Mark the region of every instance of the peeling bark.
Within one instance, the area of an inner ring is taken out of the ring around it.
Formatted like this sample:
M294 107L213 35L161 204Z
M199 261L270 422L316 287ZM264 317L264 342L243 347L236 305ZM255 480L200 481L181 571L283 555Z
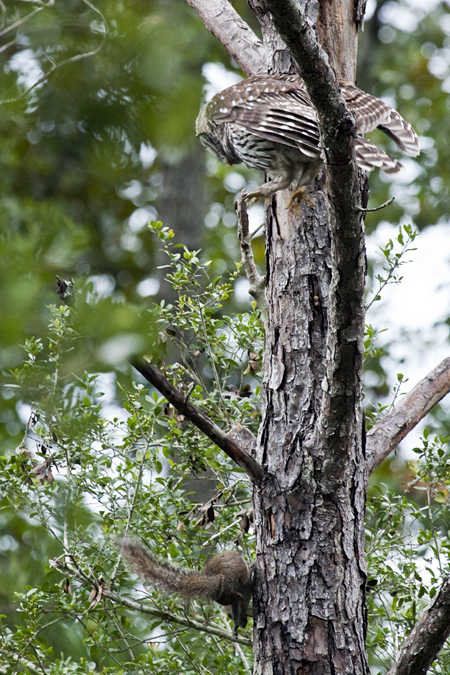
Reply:
M267 289L269 316L264 362L263 411L257 459L268 474L254 496L257 548L255 606L255 675L291 674L312 675L343 674L366 675L368 669L365 645L366 618L364 601L365 573L364 541L365 465L360 404L363 342L364 245L360 207L362 190L347 134L352 126L329 62L341 63L338 46L353 43L353 53L345 54L345 67L338 74L348 75L355 63L354 40L341 39L327 60L316 41L314 29L306 21L299 3L265 0L275 24L292 53L321 119L322 142L328 162L328 183L323 174L314 184L314 210L303 205L299 217L285 212L285 193L278 194L268 212L266 225ZM277 38L264 42L270 58L274 44L280 54ZM310 3L305 6L311 20L317 5ZM356 30L353 24L348 27L354 37ZM322 2L322 12L329 10Z
M314 192L315 210L304 209L301 225L286 239L276 213L269 213L267 225L267 262L269 322L265 356L263 417L257 459L269 474L254 497L257 538L257 579L254 603L255 623L255 675L294 673L325 675L329 673L366 674L364 597L365 575L363 529L365 482L358 394L360 373L356 377L358 386L352 389L348 415L354 420L351 431L340 424L333 428L336 411L327 410L328 428L343 442L338 458L332 456L333 442L318 436L324 401L324 384L327 372L327 338L329 327L332 263L326 199L322 191Z

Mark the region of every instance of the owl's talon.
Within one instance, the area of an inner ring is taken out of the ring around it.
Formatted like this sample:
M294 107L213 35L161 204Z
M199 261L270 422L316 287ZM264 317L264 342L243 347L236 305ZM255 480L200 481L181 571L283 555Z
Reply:
M313 200L309 196L306 192L306 186L301 186L294 191L290 197L286 206L286 210L290 208L295 201L296 205L295 208L297 213L301 205L302 201L306 201L306 202L310 208L314 208L315 204Z
M245 195L244 199L249 207L250 206L251 206L261 199L266 199L266 195L262 194L261 194L256 190L246 195Z
M259 199L259 197L251 194L246 194L244 198L244 200L248 206L250 206L257 202Z

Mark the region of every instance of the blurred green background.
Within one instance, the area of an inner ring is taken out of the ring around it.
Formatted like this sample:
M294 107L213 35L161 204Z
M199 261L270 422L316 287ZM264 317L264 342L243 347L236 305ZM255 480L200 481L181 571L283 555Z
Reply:
M119 372L124 382L130 379L127 357L135 350L144 352L149 343L149 321L142 321L142 311L155 301L174 297L160 267L166 264L158 239L148 230L147 222L160 220L175 232L175 241L201 251L201 261L211 261L212 276L234 269L240 255L236 241L233 202L240 189L261 177L243 167L229 169L205 153L193 134L197 111L212 87L230 83L230 75L243 75L184 0L100 0L94 4L80 0L64 0L53 3L9 1L0 8L0 366L3 378L0 393L0 454L11 454L23 438L28 408L12 385L11 372L25 360L24 342L34 336L44 339L50 319L48 305L57 302L55 275L75 281L79 325L83 327L84 340L71 359L72 372ZM423 150L418 160L406 160L406 177L393 185L374 172L370 177L371 205L378 205L394 195L397 200L390 210L367 214L366 226L369 236L385 218L396 228L409 222L420 230L447 222L449 209L450 161L450 14L447 2L430 2L425 9L402 0L369 2L368 19L360 36L358 86L389 101L418 130ZM38 524L10 510L4 494L0 514L0 569L6 584L0 584L0 615L15 609L13 591L41 583L43 572L36 559L52 557L55 544ZM374 350L367 364L366 402L369 406L389 395L397 376L390 369L388 357L392 343L387 339L382 350ZM228 313L251 306L242 279L236 280L236 294L227 301ZM386 464L379 475L394 486L401 482L405 468L401 464L396 476ZM243 0L232 3L258 34L256 21ZM264 237L260 234L254 241L255 257L262 271L264 266ZM447 415L438 408L433 426L450 435ZM67 631L64 649L75 655L80 651L78 637ZM377 264L369 257L369 288L377 289ZM256 206L252 216L254 226L263 220L262 207ZM395 154L388 140L379 135L378 142ZM405 340L405 350L418 347L413 338ZM450 306L441 324L446 327L450 321Z

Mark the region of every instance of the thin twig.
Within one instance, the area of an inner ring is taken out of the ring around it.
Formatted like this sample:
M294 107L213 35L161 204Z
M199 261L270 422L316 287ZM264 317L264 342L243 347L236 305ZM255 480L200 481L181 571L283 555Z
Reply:
M101 11L97 8L88 0L81 0L87 5L101 16L105 26L105 32L100 43L96 49L85 53L75 55L56 63L50 68L48 72L43 75L27 89L17 97L0 101L0 105L3 105L17 102L38 86L44 82L58 69L66 65L80 61L98 54L102 48L106 39L107 33L106 29L107 25L106 20ZM30 14L30 16L44 8L40 8ZM53 4L53 0L51 0L47 6L51 6ZM8 30L12 29L10 26Z
M117 604L142 613L160 618L164 622L178 624L215 635L220 638L233 642L237 641L241 644L248 646L252 646L252 642L246 638L238 636L236 639L230 631L221 630L210 624L206 625L191 619L186 618L168 611L157 610L146 604L120 595L103 586L102 589L102 597L106 597ZM64 575L70 571L64 564L60 564L57 560L53 560L50 565ZM79 579L86 583L86 579L77 575L75 571L71 568L70 572L74 573Z
M252 647L252 643L249 639L238 636L236 639L231 632L216 628L210 624L206 625L191 619L186 618L167 611L156 610L143 603L131 600L108 590L104 588L103 595L120 604L134 610L151 615L156 616L169 623L176 623L208 633L233 642L237 640L241 644Z
M191 649L188 649L182 640L180 640L179 636L175 634L175 639L191 665L192 669L196 671L198 675L202 675L202 673L206 673L210 675L213 675L209 669L202 665L201 671L199 665L196 661L197 661L197 656L192 653Z
M49 2L33 10L28 14L6 28L0 31L0 38L12 31L20 27L25 23L37 13L54 5L54 0L49 0Z
M367 208L357 207L357 210L361 212L367 213L368 212L375 212L380 210L388 206L394 202L396 197L392 197L392 198L388 200L382 204L377 207L373 208Z
M8 43L4 44L1 48L0 46L0 54L8 50L8 49L16 44L16 42L17 41L13 40Z
M199 304L199 310L202 326L203 334L207 347L209 355L211 365L213 372L214 378L219 396L220 401L224 415L228 424L230 423L228 412L224 402L223 393L218 372L216 366L213 352L207 331L206 324L202 307ZM190 397L186 395L186 401Z
M239 520L236 520L231 523L227 526L222 529L218 532L217 532L202 544L205 548L210 545L212 541L216 539L221 537L223 533L231 529L236 526L239 528Z
M263 221L251 234L251 239L253 240L258 234L261 229L264 228L265 224Z
M149 441L147 440L140 464L139 468L138 477L136 483L133 497L132 502L128 510L127 520L123 537L128 535L129 529L136 504L141 484L143 472L146 456L147 451L149 447ZM112 585L116 576L122 557L122 554L120 550L115 566L109 579L109 584Z

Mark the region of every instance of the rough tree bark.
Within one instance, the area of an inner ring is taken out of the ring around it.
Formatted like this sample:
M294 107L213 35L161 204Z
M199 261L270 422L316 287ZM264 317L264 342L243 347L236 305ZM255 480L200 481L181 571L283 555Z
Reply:
M349 223L350 210L360 201L354 166L348 170L348 145L337 162L342 164L349 204L335 204L336 184L327 187L324 173L315 183L314 210L304 205L299 215L285 209L286 195L277 195L268 210L266 224L267 294L269 314L264 363L263 409L257 458L267 472L262 488L254 493L257 552L257 581L254 602L255 675L291 674L366 673L368 669L365 648L364 591L365 581L363 527L365 484L360 404L363 320L363 235L359 216ZM333 21L327 10L340 10L333 43L325 32L324 36L337 77L353 77L356 59L356 28L349 8L353 3L341 2L338 7L321 3L321 23L326 29ZM251 3L261 21L270 71L293 70L293 63L275 30L271 19L288 40L297 7L291 16L284 14L285 5L277 16L276 3ZM300 52L296 61L313 98L323 94L321 77L329 77L329 72L316 73ZM313 4L305 8L312 26L319 20ZM329 197L340 211L329 225ZM268 4L274 15L266 13Z

